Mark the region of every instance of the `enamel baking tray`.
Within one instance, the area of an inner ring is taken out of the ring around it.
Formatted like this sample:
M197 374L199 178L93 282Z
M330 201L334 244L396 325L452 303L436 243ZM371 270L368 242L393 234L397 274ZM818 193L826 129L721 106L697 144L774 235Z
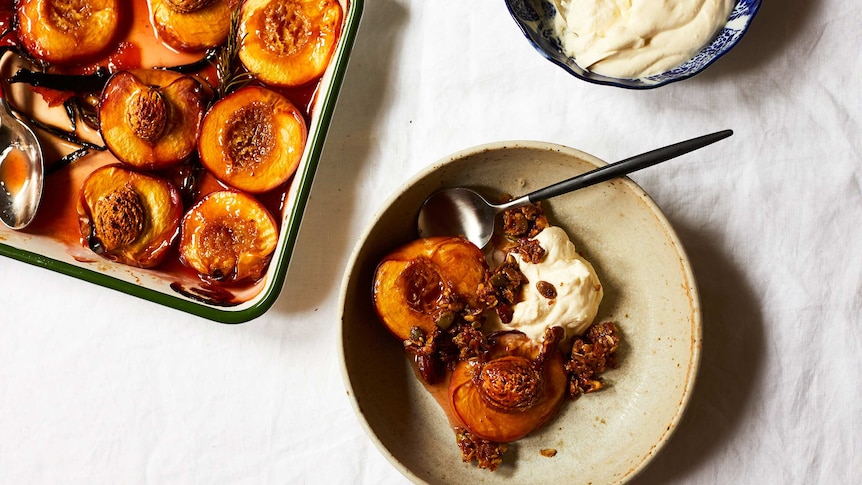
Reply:
M31 226L19 232L0 226L0 255L18 260L218 322L227 323L242 323L260 316L272 306L282 288L322 150L358 28L364 0L340 0L344 15L339 41L330 64L313 91L308 94L308 139L301 162L281 201L280 234L278 243L267 271L262 280L243 290L233 301L225 302L209 297L206 291L184 291L192 282L183 282L162 268L142 269L108 261L95 255L79 241L73 242L57 236L61 231L70 232L77 227L77 220L62 219L55 234L51 228L39 223L40 214ZM66 170L47 175L45 189L47 197L54 197L59 192L67 192L66 199L72 201L79 188L72 183L77 178ZM76 162L68 167L86 171L86 163ZM63 209L74 215L75 207ZM26 89L14 84L13 89ZM100 153L92 157L110 155Z

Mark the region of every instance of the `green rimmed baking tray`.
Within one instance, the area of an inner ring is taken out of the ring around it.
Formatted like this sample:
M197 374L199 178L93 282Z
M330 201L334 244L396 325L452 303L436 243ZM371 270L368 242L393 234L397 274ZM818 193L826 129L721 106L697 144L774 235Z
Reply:
M93 283L172 308L222 323L243 323L258 317L267 311L279 296L284 282L325 140L359 26L364 0L340 0L344 11L344 23L338 44L330 64L320 81L310 113L307 144L297 171L285 195L281 220L279 240L266 274L249 292L256 293L241 303L228 306L212 302L189 293L176 291L170 285L176 281L157 269L141 269L97 258L81 258L79 254L87 248L74 248L48 235L37 234L0 227L0 255L4 256Z

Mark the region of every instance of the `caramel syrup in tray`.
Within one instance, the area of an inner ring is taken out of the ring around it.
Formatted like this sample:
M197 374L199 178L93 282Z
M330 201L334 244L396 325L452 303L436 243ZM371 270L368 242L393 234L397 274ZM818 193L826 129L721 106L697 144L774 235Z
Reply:
M63 102L74 95L97 107L99 92L75 92L37 87L22 82L5 85L10 102L17 111L38 124L33 127L43 147L46 173L42 202L35 220L21 234L5 234L11 230L0 228L0 243L9 244L53 259L64 260L100 272L106 272L126 280L156 287L167 293L177 294L215 306L234 306L253 299L265 286L266 275L254 282L224 287L207 281L182 262L175 244L163 263L153 269L140 269L106 261L90 251L79 227L77 208L80 188L88 175L97 168L118 161L109 151L96 148L105 146L97 129L78 116L73 127ZM93 64L70 67L49 66L50 73L87 76L106 68L111 73L126 69L177 66L195 63L203 59L205 52L189 53L175 51L159 40L152 25L146 0L131 0L131 12L124 12L123 37L103 59ZM212 191L228 188L205 171L195 159L176 168L154 173L173 181L183 194L185 210ZM0 5L0 28L5 34L0 41L0 48L6 51L0 64L0 73L5 81L20 68L33 68L15 54L18 43L15 32L11 30L13 11ZM300 109L308 124L319 87L317 80L296 89L276 89ZM269 192L255 196L273 213L280 226L292 180ZM82 148L81 143L66 141L45 127L72 133L77 139L93 147L86 154L66 165L59 163L68 155ZM199 63L200 69L190 73L211 86L218 86L215 69L205 61ZM14 172L17 166L9 161L1 169Z

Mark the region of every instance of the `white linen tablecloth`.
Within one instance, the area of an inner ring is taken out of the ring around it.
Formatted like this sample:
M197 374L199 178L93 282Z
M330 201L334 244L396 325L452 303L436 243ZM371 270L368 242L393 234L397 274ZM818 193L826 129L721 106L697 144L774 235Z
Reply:
M447 154L490 141L528 139L561 143L612 161L704 133L731 128L734 136L707 150L631 176L650 193L677 230L693 264L704 308L703 367L687 414L672 441L635 483L857 483L862 469L862 109L862 5L856 0L767 0L738 47L697 77L651 91L632 91L583 83L539 56L520 33L501 0L365 0L363 19L283 291L272 310L245 325L218 324L4 257L0 267L0 483L405 483L362 431L345 394L337 356L338 292L350 251L376 209L407 178Z

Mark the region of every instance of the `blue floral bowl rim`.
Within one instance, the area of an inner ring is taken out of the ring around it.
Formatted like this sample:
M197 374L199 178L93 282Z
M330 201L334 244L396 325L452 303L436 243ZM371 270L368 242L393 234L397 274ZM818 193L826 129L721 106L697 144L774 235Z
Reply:
M644 82L643 79L649 79L668 75L669 71L645 78L628 79L624 78L614 78L589 72L576 64L573 58L568 57L560 51L549 52L536 42L527 26L514 10L513 3L525 4L526 3L544 2L548 0L504 0L510 15L534 49L547 59L577 78L594 84L611 86L634 90L649 90L690 78L703 71L735 47L748 31L750 25L760 8L763 0L737 0L734 9L742 2L750 2L749 14L745 23L740 30L740 34L726 45L707 61L699 66L684 73L657 81ZM701 50L710 48L719 36L710 43ZM580 70L588 74L581 74ZM726 26L722 31L727 30Z

